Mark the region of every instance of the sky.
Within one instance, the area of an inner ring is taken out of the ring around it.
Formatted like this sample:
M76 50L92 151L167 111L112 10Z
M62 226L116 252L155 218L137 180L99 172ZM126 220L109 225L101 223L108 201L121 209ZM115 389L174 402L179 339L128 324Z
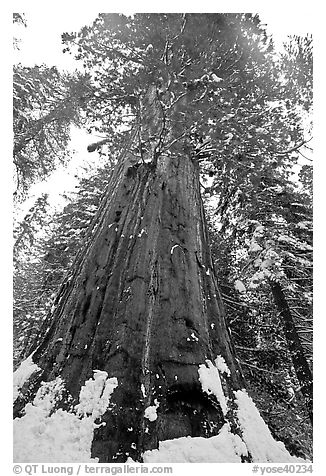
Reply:
M20 36L21 41L19 46L20 50L15 52L14 57L14 62L21 62L25 64L41 64L56 65L61 69L65 69L69 70L73 69L78 65L77 62L73 61L71 55L62 53L61 33L66 32L78 31L83 26L89 24L96 18L97 14L93 13L85 12L81 9L71 14L62 15L62 11L58 9L51 12L51 22L48 21L43 11L26 11L25 17L27 22L27 29L19 25L14 25L14 31Z
M61 33L75 31L86 25L91 24L97 15L97 12L85 10L82 7L74 11L62 13L61 9L51 11L51 21L49 22L48 15L42 10L32 10L24 9L19 11L25 11L28 27L24 28L19 26L15 27L16 32L21 34L22 41L20 47L20 52L15 54L14 59L25 63L34 64L46 63L47 64L54 64L63 69L71 69L72 65L77 65L72 60L70 54L62 54ZM288 10L283 9L281 15L277 8L270 10L262 8L252 11L259 13L262 22L267 24L267 30L272 33L278 46L286 40L286 36L290 34L298 34L303 35L313 31L313 15L307 15L306 10L299 7Z

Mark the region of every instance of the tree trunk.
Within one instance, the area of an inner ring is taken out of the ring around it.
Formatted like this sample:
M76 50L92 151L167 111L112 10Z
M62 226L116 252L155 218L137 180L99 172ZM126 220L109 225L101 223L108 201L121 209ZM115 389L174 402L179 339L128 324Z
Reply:
M271 287L275 303L279 311L285 334L288 345L291 355L294 368L301 388L300 389L303 395L311 423L313 420L313 376L305 355L292 315L283 291L279 283L275 282L270 282Z
M43 342L35 352L33 359L43 370L37 381L54 379L59 375L65 380L67 390L76 399L81 387L96 368L107 371L110 376L117 377L119 384L111 399L114 409L107 412L103 418L106 424L95 431L91 454L102 462L125 461L127 453L136 460L144 450L157 447L158 441L184 436L215 436L226 421L217 399L202 392L197 368L208 359L213 362L219 354L223 356L231 372L228 382L229 392L243 387L242 377L234 357L210 255L202 202L200 197L197 165L190 158L161 156L156 165L144 164L122 169L121 164L114 176L90 245L77 260L63 291L54 315L54 320ZM156 399L159 403L159 416L154 423L144 419L144 409L153 404ZM15 408L19 411L26 402L20 401Z

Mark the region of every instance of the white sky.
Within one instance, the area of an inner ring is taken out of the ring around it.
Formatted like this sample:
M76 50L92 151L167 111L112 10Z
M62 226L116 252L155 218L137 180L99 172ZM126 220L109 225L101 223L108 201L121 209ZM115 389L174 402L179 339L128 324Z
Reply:
M97 15L97 11L90 11L79 8L73 11L65 11L64 14L60 8L51 11L50 16L42 10L31 10L23 8L21 11L26 12L27 28L15 26L14 30L21 38L20 52L15 52L14 61L20 61L25 64L38 64L45 63L51 66L56 65L61 68L68 69L74 68L77 63L73 62L71 55L62 53L61 34L64 32L78 31L81 27L87 24L91 24ZM313 31L313 15L307 15L306 9L301 9L298 3L297 9L287 10L282 9L281 15L277 7L272 10L258 9L250 10L246 7L245 11L259 12L262 22L267 24L267 30L274 35L275 39L278 44L285 40L287 35L292 34L299 34L303 35ZM135 10L140 11L136 5Z
M14 31L21 39L20 46L20 51L14 52L14 61L29 65L46 63L50 66L54 65L67 70L75 69L78 63L72 60L72 55L62 53L63 46L61 42L61 34L65 32L77 31L85 25L92 23L92 20L96 18L97 14L84 12L79 10L70 15L63 15L59 9L51 12L51 22L47 21L44 12L32 12L26 11L25 17L27 22L27 29L19 25L14 25Z

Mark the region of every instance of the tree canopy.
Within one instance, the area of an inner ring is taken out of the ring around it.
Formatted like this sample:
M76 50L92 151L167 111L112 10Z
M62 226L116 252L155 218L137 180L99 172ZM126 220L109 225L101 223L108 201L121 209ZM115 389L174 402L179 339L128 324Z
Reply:
M208 140L215 153L212 157L216 163L220 154L229 159L239 152L251 155L257 169L260 159L257 151L264 153L264 161L268 161L268 154L275 156L302 142L303 132L299 117L294 110L294 100L289 100L287 87L281 82L282 70L275 60L272 43L261 26L258 16L247 14L141 14L128 17L118 14L100 14L91 27L85 27L77 34L63 34L63 41L67 44L63 51L72 50L92 77L95 96L88 103L89 118L96 113L95 128L101 128L109 137L115 126L127 125L140 114L139 107L140 101L150 84L155 84L162 104L167 129L171 123L184 135L196 132L201 140ZM165 130L162 139L162 148L169 142L168 135ZM176 103L180 104L176 121L174 116ZM286 129L284 118L286 114L287 118Z

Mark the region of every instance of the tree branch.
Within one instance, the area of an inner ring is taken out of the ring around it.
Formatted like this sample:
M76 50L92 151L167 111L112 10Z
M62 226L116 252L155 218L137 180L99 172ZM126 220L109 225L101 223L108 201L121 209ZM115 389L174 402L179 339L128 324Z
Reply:
M302 142L291 148L287 150L275 153L279 156L290 154L289 153L296 151L311 140L312 140L312 136L311 138L307 140L303 140Z

